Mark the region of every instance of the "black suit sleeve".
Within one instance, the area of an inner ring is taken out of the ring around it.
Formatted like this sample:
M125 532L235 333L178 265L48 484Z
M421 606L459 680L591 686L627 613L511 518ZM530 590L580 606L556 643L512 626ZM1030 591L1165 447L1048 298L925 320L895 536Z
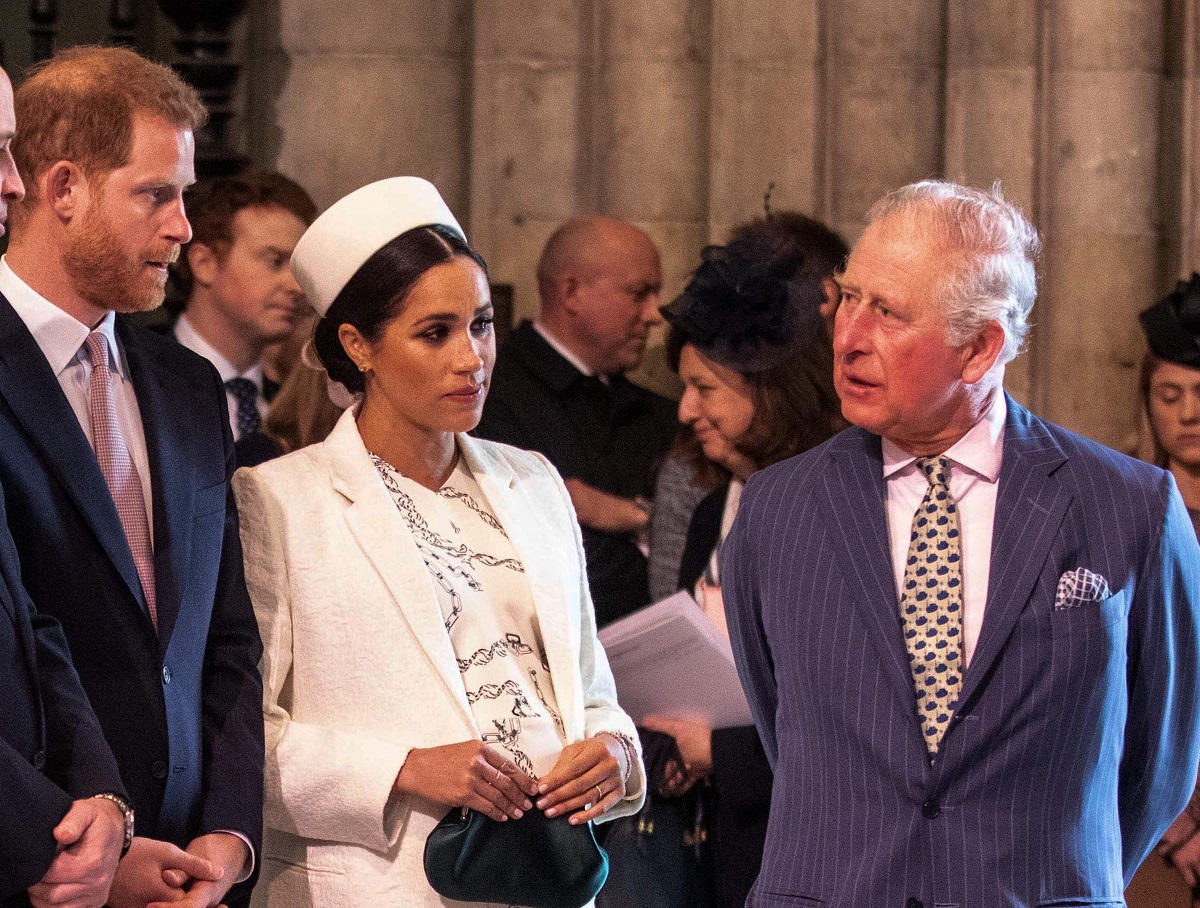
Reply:
M31 765L28 759L17 751L6 741L0 740L0 799L3 803L0 812L0 901L16 895L39 881L44 875L56 853L56 847L52 831L71 806L72 798Z
M17 894L42 879L57 851L52 832L75 800L106 791L126 796L115 762L70 659L68 645L56 619L37 613L21 582L18 559L0 497L0 576L15 609L13 627L21 635L21 623L27 623L37 665L35 701L40 698L45 730L46 751L41 771L8 741L0 737L0 899ZM25 672L25 665L0 666L0 672ZM11 707L19 692L12 689L2 692Z

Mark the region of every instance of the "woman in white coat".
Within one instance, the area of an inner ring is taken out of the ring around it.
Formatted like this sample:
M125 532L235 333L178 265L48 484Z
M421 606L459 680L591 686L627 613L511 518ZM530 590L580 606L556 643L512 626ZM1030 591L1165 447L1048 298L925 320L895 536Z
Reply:
M582 823L636 812L643 798L642 772L633 724L619 708L606 658L596 638L578 527L563 482L542 456L466 436L479 420L495 354L487 272L433 186L416 178L395 178L365 187L338 202L315 222L295 249L292 268L321 317L313 342L331 377L362 396L324 442L235 475L247 580L263 638L267 773L263 865L254 904L293 908L335 906L440 906L451 904L428 886L421 861L426 836L451 807L469 807L503 823L534 809Z

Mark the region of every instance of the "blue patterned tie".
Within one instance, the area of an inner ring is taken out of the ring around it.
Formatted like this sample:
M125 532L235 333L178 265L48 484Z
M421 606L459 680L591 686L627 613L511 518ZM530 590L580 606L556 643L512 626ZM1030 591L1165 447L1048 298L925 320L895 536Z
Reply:
M918 458L916 464L928 480L929 488L914 516L900 600L900 606L905 642L915 689L918 715L928 751L934 756L947 727L961 687L963 669L961 545L957 507L948 487L949 463L944 456Z
M225 382L225 386L234 399L236 406L235 418L237 430L237 438L241 438L258 430L261 424L261 416L258 409L258 401L259 391L258 387L252 380L242 377L236 377Z

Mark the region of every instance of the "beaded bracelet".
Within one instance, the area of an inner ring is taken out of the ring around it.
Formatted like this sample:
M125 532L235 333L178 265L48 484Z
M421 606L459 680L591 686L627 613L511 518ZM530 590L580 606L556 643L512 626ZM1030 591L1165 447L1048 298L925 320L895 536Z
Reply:
M636 749L631 739L626 735L620 732L606 730L599 733L611 737L617 741L621 747L626 761L626 765L622 780L622 785L627 785L633 769L636 753Z

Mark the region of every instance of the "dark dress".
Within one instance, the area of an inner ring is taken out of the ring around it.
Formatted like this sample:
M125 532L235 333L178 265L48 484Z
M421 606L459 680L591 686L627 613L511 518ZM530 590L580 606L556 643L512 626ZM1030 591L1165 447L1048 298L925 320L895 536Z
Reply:
M680 798L666 798L650 793L642 813L614 822L607 846L613 855L609 881L597 902L598 908L664 908L668 906L742 908L757 876L764 851L773 774L754 725L712 731L712 770L706 782ZM693 511L681 562L678 589L692 590L700 578L718 542L728 491L727 484L707 495ZM653 734L641 730L649 774L652 770Z

